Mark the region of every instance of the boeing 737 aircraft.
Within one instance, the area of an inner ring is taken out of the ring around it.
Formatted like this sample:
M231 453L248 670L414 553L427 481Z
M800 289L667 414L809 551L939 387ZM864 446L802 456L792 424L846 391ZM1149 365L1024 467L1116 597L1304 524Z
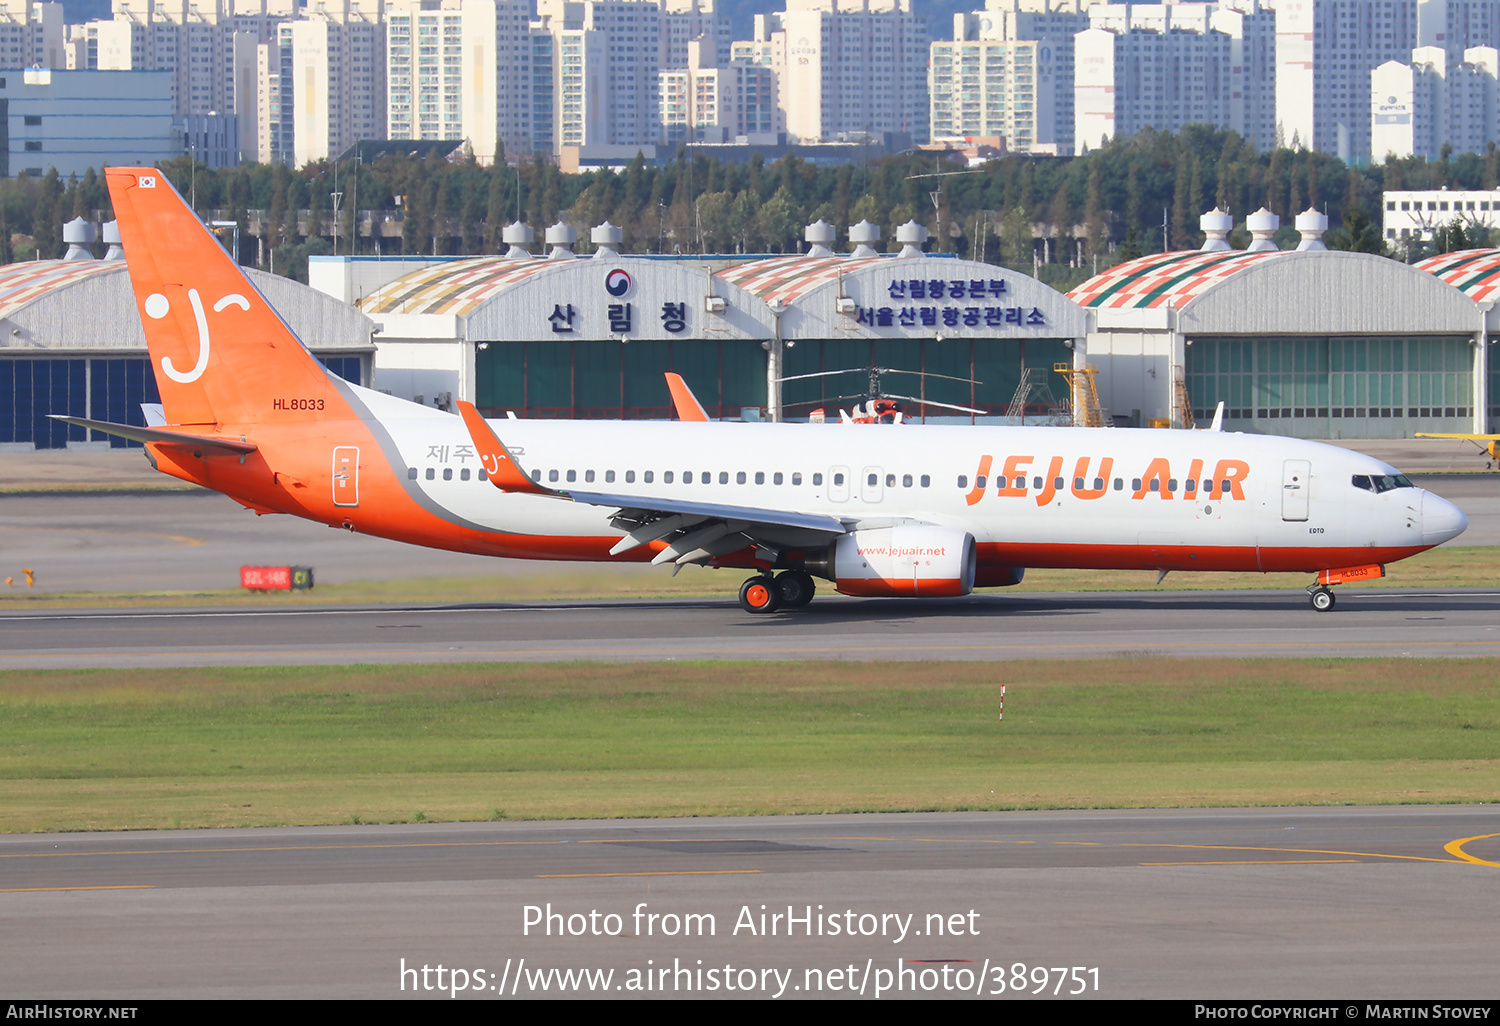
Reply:
M459 417L346 383L320 366L155 168L116 168L106 174L167 423L145 428L74 419L69 422L143 441L158 470L229 495L256 513L282 513L418 545L505 557L694 564L750 570L739 600L752 613L799 607L811 600L817 576L845 595L938 597L1020 582L1025 567L1308 572L1313 609L1330 609L1334 584L1383 576L1383 566L1446 541L1466 529L1465 514L1376 459L1335 447L1293 439L1212 431L715 423L692 410L692 423L486 420L467 402Z

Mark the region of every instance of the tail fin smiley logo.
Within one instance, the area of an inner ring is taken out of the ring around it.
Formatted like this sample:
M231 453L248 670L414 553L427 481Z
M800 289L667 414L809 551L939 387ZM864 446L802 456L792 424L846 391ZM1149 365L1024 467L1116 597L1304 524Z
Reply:
M193 382L201 377L207 365L211 346L210 336L206 317L198 290L190 288L187 293L199 334L199 348L197 361L191 370L185 372L177 370L170 357L162 356L160 363L163 371L171 380L184 384ZM147 297L143 307L147 316L157 320L164 318L170 312L170 302L164 294L157 292ZM221 298L214 305L213 309L216 314L232 304L248 312L251 304L243 295L232 293Z

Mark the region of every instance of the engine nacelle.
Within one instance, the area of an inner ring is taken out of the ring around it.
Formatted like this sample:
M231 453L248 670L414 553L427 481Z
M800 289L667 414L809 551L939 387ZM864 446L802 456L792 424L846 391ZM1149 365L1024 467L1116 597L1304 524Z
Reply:
M903 525L890 528L859 530L842 536L835 542L829 575L839 593L855 596L899 596L944 597L968 595L974 586L977 562L974 536L961 531L926 525Z

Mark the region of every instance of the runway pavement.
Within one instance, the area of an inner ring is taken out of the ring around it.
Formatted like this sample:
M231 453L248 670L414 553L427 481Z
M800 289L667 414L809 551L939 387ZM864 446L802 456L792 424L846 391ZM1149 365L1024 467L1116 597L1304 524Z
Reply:
M1348 589L1333 612L1313 613L1303 592L1184 592L988 595L951 600L856 600L822 597L804 612L766 617L744 613L732 600L652 601L361 609L102 611L19 613L0 616L0 668L31 668L595 660L745 659L1012 660L1147 655L1202 657L1500 656L1500 590L1476 589L1411 592Z
M464 997L540 997L541 975L557 994L555 970L614 970L595 996L630 996L630 972L669 970L651 993L684 996L747 996L828 997L924 996L1018 998L1044 986L1048 997L1307 998L1496 999L1500 993L1493 957L1500 912L1500 807L1460 807L1125 811L491 824L0 837L0 913L13 940L0 964L0 991L24 997L449 997L450 978L437 990L436 966L463 970Z

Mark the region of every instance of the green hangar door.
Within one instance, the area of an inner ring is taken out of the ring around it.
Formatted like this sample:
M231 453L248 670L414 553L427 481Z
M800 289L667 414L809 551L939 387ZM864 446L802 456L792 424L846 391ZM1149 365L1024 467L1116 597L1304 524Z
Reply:
M1321 336L1252 339L1190 336L1186 351L1186 384L1196 419L1208 420L1222 400L1227 429L1313 438L1402 438L1419 431L1468 431L1472 422L1472 352L1468 336L1359 337Z
M678 339L658 340L632 338L625 342L616 339L478 343L475 354L475 404L486 417L503 417L508 410L523 418L602 419L673 419L673 411L664 373L680 373L713 419L740 419L748 408L754 420L766 404L765 353L758 341L737 339L711 340Z

